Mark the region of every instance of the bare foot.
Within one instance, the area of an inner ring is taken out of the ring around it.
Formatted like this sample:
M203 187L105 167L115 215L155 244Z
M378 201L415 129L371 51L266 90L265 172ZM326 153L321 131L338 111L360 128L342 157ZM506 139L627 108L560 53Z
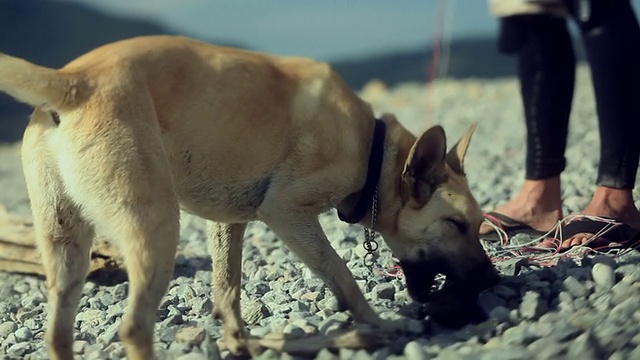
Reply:
M631 189L616 189L599 186L597 186L590 204L584 210L579 213L583 215L600 216L613 218L634 228L640 230L640 213L634 203ZM561 249L567 249L571 247L584 244L592 238L594 234L586 233L579 233L563 241L561 245ZM601 237L589 242L589 246L595 247L606 246L612 242L605 237Z
M563 218L560 184L560 177L549 178L551 179L539 180L525 180L522 187L516 197L505 204L497 207L494 211L526 224L536 230L545 232L554 227L559 220ZM480 234L486 234L494 230L490 225L483 224L480 229Z

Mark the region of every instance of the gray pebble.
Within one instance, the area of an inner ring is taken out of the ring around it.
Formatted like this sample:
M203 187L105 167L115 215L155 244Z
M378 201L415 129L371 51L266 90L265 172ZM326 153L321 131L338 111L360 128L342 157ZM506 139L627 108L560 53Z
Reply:
M407 360L419 360L428 359L428 358L420 343L416 341L410 341L405 345L404 350L404 354Z
M567 344L562 344L557 341L552 337L544 337L546 338L541 338L533 342L526 347L530 355L530 358L535 359L547 360L548 359L559 359L563 358L567 348Z
M615 319L624 320L632 318L635 311L640 309L640 305L638 299L634 297L635 298L629 298L612 308L610 312L610 317Z
M515 327L509 328L504 332L503 337L506 344L513 345L528 345L539 338L539 336L529 330L527 326L522 325Z
M500 272L504 274L504 275L513 276L520 274L523 268L527 266L529 262L525 259L516 259L512 260L509 260L502 262L498 265L500 269Z
M556 323L554 331L554 337L560 341L571 341L581 334L582 330L579 328L574 326L567 323Z
M320 332L325 333L328 331L333 330L344 325L348 320L349 322L350 317L347 313L339 312L332 315L324 320L320 323L319 328Z
M609 356L608 360L625 360L626 358L624 354L625 353L621 351L617 351L615 352Z
M181 356L176 359L179 360L208 360L208 358L205 354L197 353L192 352Z
M292 323L288 323L290 324L285 325L282 332L283 333L288 335L288 338L301 338L305 336L306 334L305 330L298 326Z
M17 341L20 342L28 341L32 339L33 335L32 331L27 327L22 327L17 329L14 333L15 336Z
M545 337L549 336L554 332L555 328L555 322L549 321L543 321L541 317L540 320L536 322L531 323L528 327L529 331L539 337Z
M270 349L267 349L267 350L263 352L257 357L256 356L256 360L270 360L281 359L281 354L280 354L274 350ZM235 357L223 357L223 359L231 359L235 359Z
M119 319L104 330L102 332L99 336L98 338L102 343L103 344L109 344L116 340L118 337L118 331L122 320L120 319Z
M161 330L157 340L159 340L166 343L170 343L170 342L174 341L178 328L177 326L170 326L164 325L168 327L166 327Z
M262 296L261 301L266 304L281 304L289 302L292 298L286 292L279 290L271 290L266 293Z
M307 288L305 286L305 279L301 278L296 280L291 284L291 285L289 289L289 293L293 295L294 294L300 291L301 291L307 292Z
M507 308L503 306L497 306L490 311L489 316L494 319L500 323L504 323L509 321L510 319L510 310Z
M531 291L527 291L523 297L520 307L520 313L523 318L528 319L536 319L540 317L543 313L547 311L547 304L545 300L541 299L540 295L536 292Z
M568 276L563 282L565 289L575 298L583 298L589 295L587 287L582 283L575 278L576 277Z
M83 340L78 340L80 341L75 341L73 344L73 350L74 354L81 354L85 353L85 351L89 344L88 342Z
M617 265L615 259L614 259L610 256L600 254L596 254L591 260L591 263L595 266L596 264L600 264L608 266L611 268L615 268Z
M319 303L319 307L327 309L333 312L335 312L339 311L339 308L337 298L331 295L331 296L326 297Z
M270 312L268 308L259 300L245 300L241 302L241 311L242 317L247 324L253 325L257 324L262 320L270 316Z
M640 359L640 346L636 346L634 349L629 352L627 359Z
M205 330L201 327L193 326L186 326L178 329L176 333L175 340L178 343L192 345L200 345L204 340L207 335Z
M34 293L27 295L21 302L22 306L26 308L33 308L46 301L44 295L39 292L34 292Z
M197 296L197 295L195 291L190 284L182 284L178 286L177 290L177 294L180 299L186 301L184 302L191 303Z
M375 285L372 290L372 295L373 299L381 299L392 300L394 299L395 289L394 287L391 283L386 282Z
M10 334L14 332L18 329L18 325L14 322L10 321L7 321L0 324L0 340L2 340L6 338Z
M567 355L567 358L572 359L598 360L601 359L599 350L594 339L589 331L587 331L579 336L574 340L572 342Z
M6 337L0 346L0 349L5 349L12 345L13 345L19 342L18 341L13 333Z
M212 280L212 271L206 270L197 270L195 274L194 279L200 281L206 285L210 285Z
M104 352L108 354L110 358L116 359L120 359L124 358L126 354L124 349L124 345L120 342L115 342L117 343L112 343L108 345L104 348Z
M316 356L315 359L318 360L335 360L339 358L338 356L329 350L325 348L326 349L322 349Z
M371 360L371 355L365 350L361 349L361 350L356 351L354 355L351 359L354 360Z
M22 282L21 283L15 284L13 288L14 291L20 294L23 294L28 292L31 290L31 286L29 284Z
M634 290L629 282L621 281L614 285L611 292L612 296L612 301L617 304L618 304L637 294L634 294Z
M336 251L342 259L348 262L352 259L353 250L349 248L345 249L337 249Z
M113 288L112 291L113 296L119 301L126 299L128 292L128 284L129 283L126 282L115 285Z
M608 291L612 289L616 282L616 277L612 267L604 263L596 263L592 269L592 275L593 279L596 284L597 288L602 291Z
M211 313L213 308L213 304L211 300L207 297L200 297L193 299L192 304L192 309L191 307L192 312L199 316L203 316L207 315Z
M267 322L272 332L275 333L284 333L284 330L286 326L290 324L289 320L285 318L271 318L267 320Z
M635 264L624 264L626 265L622 265L615 267L615 272L623 276L634 273L638 270L638 266Z
M482 360L519 360L527 358L525 357L526 352L525 349L521 347L510 346L506 346L506 347L485 352L480 358Z
M28 342L21 342L10 346L7 350L7 354L10 356L16 356L20 358L21 358L26 354L31 351L32 347L32 345Z
M588 279L591 274L589 269L584 267L573 267L565 270L568 277L572 277L577 280L580 281L584 281Z

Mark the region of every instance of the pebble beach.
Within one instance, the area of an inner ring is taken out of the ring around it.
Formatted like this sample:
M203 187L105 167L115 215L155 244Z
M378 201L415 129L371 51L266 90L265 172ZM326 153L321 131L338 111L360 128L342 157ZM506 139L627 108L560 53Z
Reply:
M373 351L342 349L336 352L324 350L310 359L439 359L443 360L468 359L494 360L539 359L640 359L640 256L636 250L620 253L588 253L564 257L550 264L522 260L496 261L495 265L502 275L501 284L480 294L479 304L488 317L486 321L455 330L432 326L428 333L401 336L389 345ZM511 197L518 189L524 177L525 130L517 80L513 78L497 79L438 80L428 90L424 83L405 83L389 88L373 79L359 94L373 106L377 113L392 112L415 135L437 123L444 127L449 145L453 145L473 121L478 124L464 163L472 192L484 210L488 211ZM336 300L324 284L309 271L275 236L263 223L253 223L247 228L243 253L242 313L251 334L260 336L270 332L283 332L296 336L325 331L351 320L349 313L338 312ZM184 212L181 223L181 238L174 279L159 309L155 333L155 347L161 358L188 360L231 358L227 352L219 351L215 341L220 335L221 324L212 318L211 270L205 221ZM370 303L386 318L423 317L418 305L411 302L401 276L384 270L394 266L392 254L382 242L377 259L377 272L364 266L363 232L361 227L340 222L333 211L321 215L321 222L334 247L347 264ZM47 311L46 288L41 278L0 272L0 359L48 359L43 336ZM590 200L599 156L599 141L593 95L588 68L579 66L567 153L568 166L562 177L565 215L578 211ZM78 359L122 359L125 354L117 332L126 303L127 281L111 286L89 282L85 285L76 320L74 350ZM30 217L31 212L19 158L19 144L0 145L0 202L13 213ZM300 359L304 357L266 351L260 359ZM486 250L495 253L497 244L488 244Z

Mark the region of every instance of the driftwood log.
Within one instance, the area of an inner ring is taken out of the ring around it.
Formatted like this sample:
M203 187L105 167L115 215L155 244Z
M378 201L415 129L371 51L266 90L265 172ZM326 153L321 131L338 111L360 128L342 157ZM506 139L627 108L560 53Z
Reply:
M10 214L4 206L0 203L0 271L14 273L37 276L44 276L44 270L41 260L40 253L35 244L35 237L32 219ZM87 275L88 279L100 279L110 282L119 282L124 280L124 267L122 258L115 247L103 240L97 238L91 250L91 262Z

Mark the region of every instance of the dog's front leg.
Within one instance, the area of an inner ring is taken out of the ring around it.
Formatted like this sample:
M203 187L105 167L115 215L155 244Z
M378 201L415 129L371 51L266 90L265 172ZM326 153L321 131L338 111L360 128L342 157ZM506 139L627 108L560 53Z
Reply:
M213 292L214 302L213 317L222 321L222 339L226 348L234 355L247 354L247 335L245 329L240 307L242 262L242 247L244 234L247 224L235 224L211 223L210 228L212 240L211 245L213 276Z
M349 269L330 244L321 227L317 215L300 211L268 211L263 208L260 214L261 219L276 233L283 243L287 245L305 264L313 273L324 281L337 299L340 310L350 310L356 322L372 325L387 330L396 330L396 326L380 318L366 300Z

